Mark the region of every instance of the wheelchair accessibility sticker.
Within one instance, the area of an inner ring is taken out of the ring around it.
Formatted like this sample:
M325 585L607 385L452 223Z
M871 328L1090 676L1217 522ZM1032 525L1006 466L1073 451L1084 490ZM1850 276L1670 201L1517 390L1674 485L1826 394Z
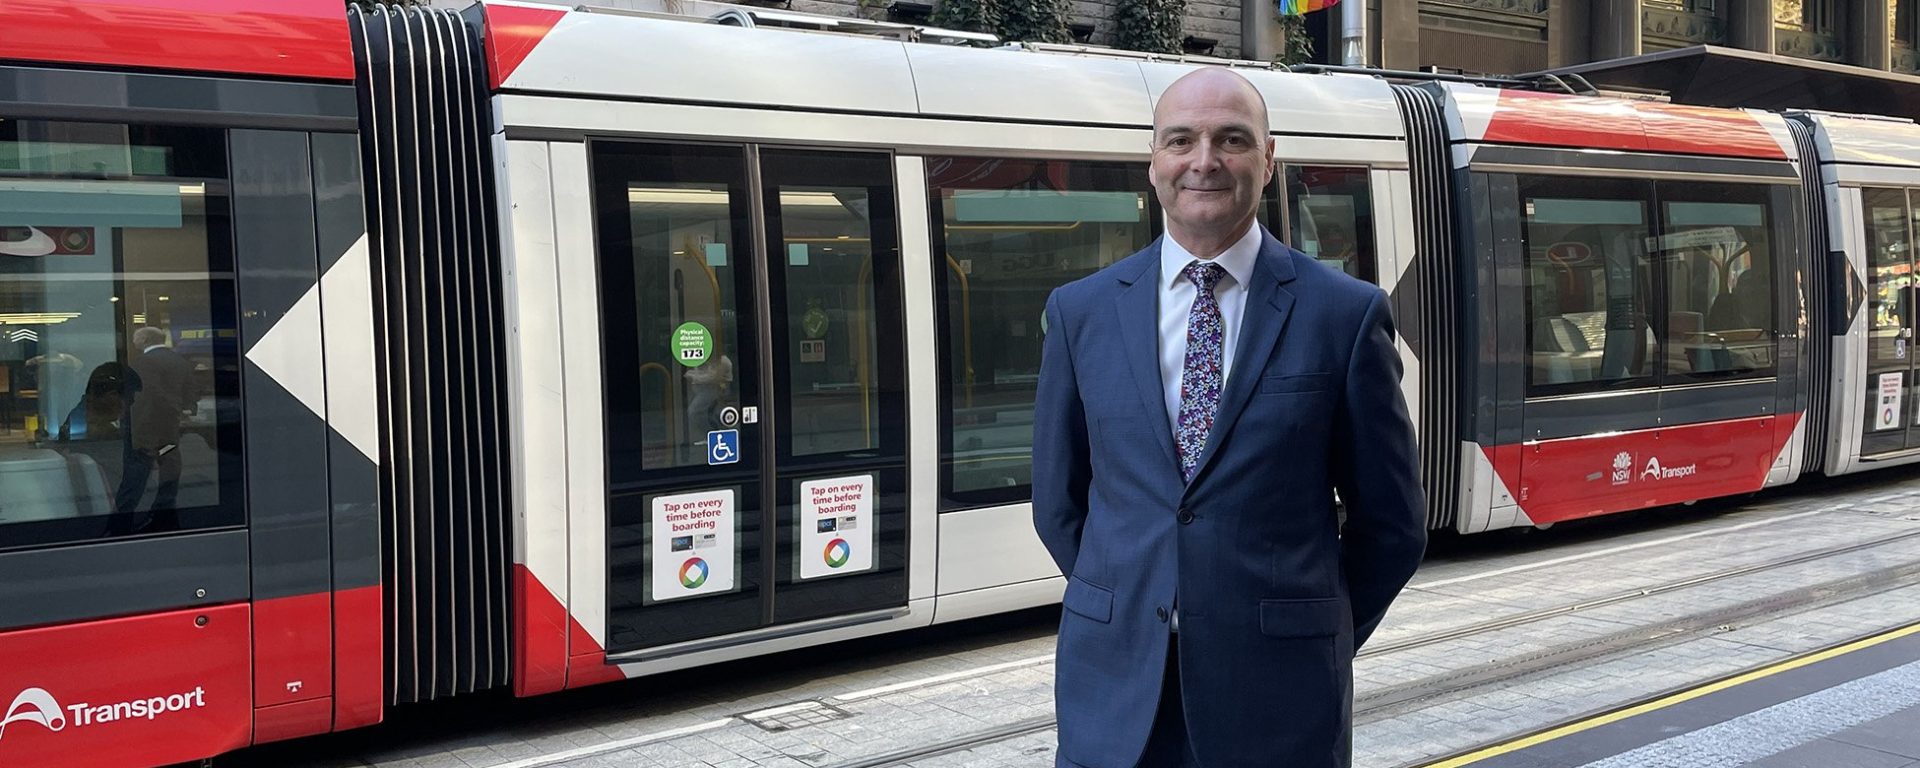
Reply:
M739 446L739 431L735 429L711 431L707 434L707 457L709 465L717 465L737 463L740 459Z

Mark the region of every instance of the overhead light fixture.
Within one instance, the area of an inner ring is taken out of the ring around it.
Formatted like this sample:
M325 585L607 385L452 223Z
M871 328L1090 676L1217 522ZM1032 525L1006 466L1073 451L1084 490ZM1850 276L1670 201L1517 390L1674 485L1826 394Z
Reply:
M728 203L730 195L726 190L687 188L656 188L628 187L628 199L630 203L652 204L705 205L723 205Z
M628 187L627 194L630 203L660 205L726 205L730 203L732 193L725 189L672 188ZM795 191L779 193L780 204L785 207L841 207L839 200L832 192Z
M156 297L156 301L165 302L170 301L170 296L161 295Z
M204 183L195 183L191 184L185 184L179 185L179 192L183 195L195 195L197 196L205 194L206 188Z
M80 316L79 312L38 312L36 313L0 313L0 325L45 325L62 323Z

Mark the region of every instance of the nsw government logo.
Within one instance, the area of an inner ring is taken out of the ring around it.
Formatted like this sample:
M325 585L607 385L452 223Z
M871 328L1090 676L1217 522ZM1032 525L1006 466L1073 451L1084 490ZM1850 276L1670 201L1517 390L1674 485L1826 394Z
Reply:
M1633 458L1629 452L1622 451L1614 457L1612 464L1611 483L1616 486L1624 485L1631 481Z

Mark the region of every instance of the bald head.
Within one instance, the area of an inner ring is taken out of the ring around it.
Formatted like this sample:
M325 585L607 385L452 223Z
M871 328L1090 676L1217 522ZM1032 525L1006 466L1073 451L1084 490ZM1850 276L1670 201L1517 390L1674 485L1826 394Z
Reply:
M1186 74L1166 89L1156 103L1149 178L1168 221L1168 234L1196 258L1211 259L1242 238L1254 223L1261 196L1273 175L1274 143L1270 135L1265 102L1256 88L1239 74L1221 67L1207 67Z
M1196 109L1234 113L1246 120L1256 136L1265 137L1269 132L1268 110L1263 96L1250 81L1227 67L1209 66L1197 69L1179 78L1164 91L1155 103L1153 121L1156 140L1184 113Z

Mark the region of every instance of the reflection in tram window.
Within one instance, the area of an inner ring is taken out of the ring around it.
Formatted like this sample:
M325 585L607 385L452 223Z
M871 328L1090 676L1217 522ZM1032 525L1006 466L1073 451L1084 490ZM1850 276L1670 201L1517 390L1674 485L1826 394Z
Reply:
M0 120L0 548L240 524L239 373L222 133L216 130Z
M773 271L774 317L784 319L782 367L776 375L786 377L778 388L785 446L790 455L869 454L882 448L882 429L898 429L882 418L899 394L881 383L899 379L880 375L897 360L882 360L881 318L889 312L881 294L898 294L898 252L891 176L882 156L852 156L813 152L768 151L763 157L766 199L771 203L767 225L776 267ZM788 184L784 179L805 179L809 184Z
M1662 203L1663 232L1655 244L1667 280L1666 339L1664 362L1669 376L1689 377L1755 374L1773 369L1775 345L1775 302L1767 204L1771 189L1762 185L1663 183L1656 188Z
M1646 247L1649 233L1645 185L1598 180L1539 177L1521 180L1520 194L1524 224L1530 394L1543 395L1624 385L1652 375L1656 340L1650 320L1651 274Z
M1910 332L1912 308L1910 304L1913 284L1911 242L1909 233L1907 196L1902 190L1864 189L1861 196L1867 222L1868 280L1866 316L1870 360L1906 367L1913 339Z
M942 340L945 347L945 443L941 462L948 506L967 506L1024 501L1029 498L1033 403L1040 362L1044 304L1051 291L1142 249L1151 242L1153 231L1146 166L1109 163L930 157L928 164L930 199L938 217L934 243L943 301Z
M1368 282L1374 281L1374 238L1368 169L1358 167L1331 167L1287 166L1284 173L1291 207L1288 244L1321 262Z

